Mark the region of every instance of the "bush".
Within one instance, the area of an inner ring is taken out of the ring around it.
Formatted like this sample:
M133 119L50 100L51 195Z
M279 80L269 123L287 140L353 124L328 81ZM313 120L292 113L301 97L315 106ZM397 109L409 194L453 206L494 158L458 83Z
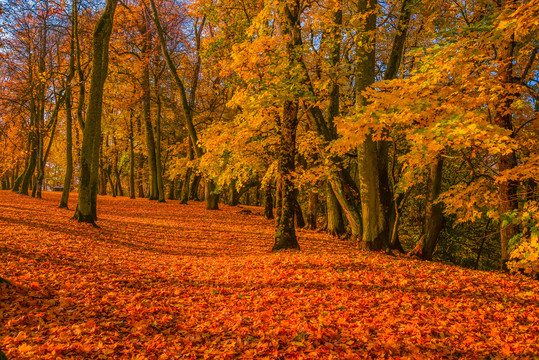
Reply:
M530 237L522 240L511 253L510 260L507 265L511 273L520 272L532 277L532 278L539 279L539 235L536 233L530 235Z

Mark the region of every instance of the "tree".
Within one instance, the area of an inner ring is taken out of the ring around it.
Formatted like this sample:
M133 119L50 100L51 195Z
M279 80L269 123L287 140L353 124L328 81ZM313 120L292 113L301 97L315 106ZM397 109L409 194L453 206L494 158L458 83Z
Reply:
M296 145L296 133L299 122L298 115L299 101L296 94L292 93L284 100L282 107L282 115L280 121L280 140L278 158L278 189L281 199L279 217L276 221L275 241L272 251L284 249L299 249L295 231L295 217L296 197L294 180ZM289 75L293 76L293 70L297 65L299 54L297 45L301 44L300 19L302 6L299 0L291 2L282 1L278 4L277 15L286 49Z
M71 21L70 44L69 64L68 67L69 68L65 86L66 122L66 170L63 187L63 191L59 207L62 208L68 208L69 193L70 193L73 174L73 141L72 137L73 131L72 106L72 89L71 82L75 75L75 43L78 42L78 17L77 0L73 0L72 7Z
M514 131L513 118L511 107L515 100L514 95L510 89L511 85L514 81L513 64L514 51L516 44L514 33L510 32L505 35L499 46L497 58L499 65L498 76L498 80L503 89L499 95L496 107L496 114L494 117L494 124L502 128L510 131ZM498 197L500 213L505 214L509 214L514 211L518 211L518 199L517 195L518 185L517 181L510 179L502 179L498 187ZM502 268L507 268L506 264L509 259L509 243L511 239L517 235L518 231L516 224L511 223L505 224L501 222L500 227L501 253L501 262ZM498 160L498 168L501 173L514 169L517 165L516 151L510 151L499 155ZM517 1L513 0L508 0L499 2L499 12L514 12L517 8Z
M157 7L154 0L150 0L150 3L153 16L153 20L155 24L160 42L162 51L166 60L169 70L180 93L180 99L181 109L184 117L190 140L197 158L202 157L203 151L198 142L198 135L193 120L193 115L194 97L196 93L200 68L200 64L197 60L197 65L194 72L194 79L191 90L191 96L189 100L188 93L183 81L179 75L168 48L164 32L159 15ZM215 185L212 179L206 177L205 182L205 196L207 209L214 210L218 209L218 196ZM200 47L200 35L204 26L205 20L203 18L198 28L195 29L197 45L198 50Z
M85 124L80 159L79 194L78 203L74 218L81 222L86 222L94 224L97 219L97 195L99 164L99 152L101 141L101 124L103 93L104 84L107 76L108 64L108 47L112 31L114 15L116 7L117 0L107 0L106 6L94 29L92 50L93 58L87 118Z
M431 166L427 183L426 205L425 218L421 236L415 247L408 255L417 256L425 260L431 260L439 240L440 232L444 222L442 205L439 201L439 196L441 192L443 161L442 154L438 154Z

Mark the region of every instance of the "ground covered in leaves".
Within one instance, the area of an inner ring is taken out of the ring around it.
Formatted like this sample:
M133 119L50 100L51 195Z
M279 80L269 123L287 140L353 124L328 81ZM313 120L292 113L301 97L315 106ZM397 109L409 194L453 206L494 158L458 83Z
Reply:
M201 203L182 205L172 201L161 204L142 199L99 197L99 229L70 220L73 210L58 210L59 194L46 192L42 201L2 191L0 195L0 276L12 281L12 285L0 284L0 346L10 359L299 359L424 358L454 359L533 358L539 357L539 286L537 282L504 274L473 271L445 265L358 251L348 244L324 234L308 231L298 232L302 252L269 253L273 239L273 222L265 220L259 208L251 208L252 214L239 213L240 208L224 206L218 211L206 211Z

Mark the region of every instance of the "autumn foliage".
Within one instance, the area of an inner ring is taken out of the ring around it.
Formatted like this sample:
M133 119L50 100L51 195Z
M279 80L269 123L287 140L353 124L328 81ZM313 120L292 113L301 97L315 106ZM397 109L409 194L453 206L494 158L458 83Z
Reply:
M326 358L529 358L538 356L537 285L539 262L539 0L65 0L0 0L0 326L0 344L11 359Z
M46 192L42 201L2 191L0 195L0 246L2 275L9 279L13 285L0 284L0 345L11 359L261 359L265 358L342 359L385 358L433 359L534 358L539 352L539 292L537 281L496 272L480 272L439 264L358 251L349 243L318 232L298 231L303 250L272 254L268 251L273 241L273 222L263 219L260 208L250 206L251 214L240 213L241 208L225 206L219 211L206 211L201 203L192 202L188 205L151 203L143 199L100 197L100 229L71 220L69 211L57 209L59 194Z

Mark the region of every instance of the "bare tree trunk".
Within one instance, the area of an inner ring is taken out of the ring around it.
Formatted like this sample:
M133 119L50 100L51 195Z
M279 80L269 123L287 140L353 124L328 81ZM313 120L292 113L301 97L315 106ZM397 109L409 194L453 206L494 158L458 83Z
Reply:
M110 37L113 25L113 19L116 7L117 0L107 0L107 4L103 13L98 21L94 30L92 51L93 49L93 59L87 119L84 128L80 162L79 191L78 203L74 218L81 222L86 222L94 224L97 219L97 190L99 166L99 153L101 133L101 123L103 90L108 70L108 50Z

